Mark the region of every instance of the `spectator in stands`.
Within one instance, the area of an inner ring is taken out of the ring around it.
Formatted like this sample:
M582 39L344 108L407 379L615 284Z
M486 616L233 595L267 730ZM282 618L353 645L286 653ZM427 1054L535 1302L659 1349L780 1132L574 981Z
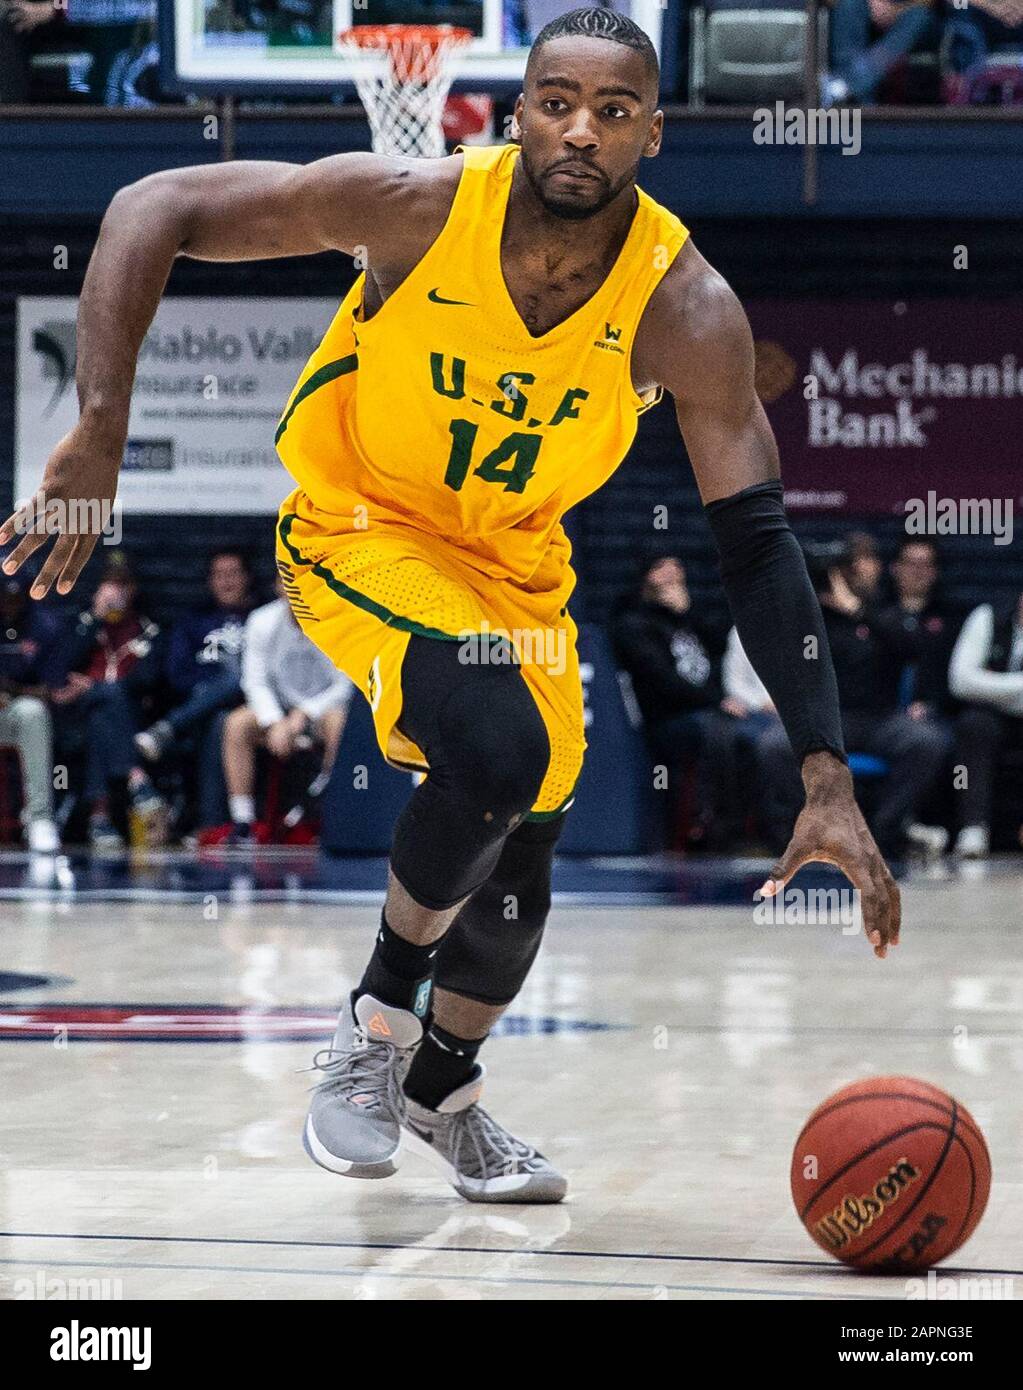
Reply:
M949 658L964 615L943 597L940 586L940 560L936 542L926 538L907 537L901 542L890 568L896 601L881 610L880 622L901 637L879 650L882 688L896 693L897 702L909 718L922 723L933 723L951 744L953 704L948 685ZM945 849L949 837L944 827L912 823L906 831L910 840L927 853L938 854Z
M135 736L136 747L147 761L156 762L183 742L196 753L199 798L198 821L201 828L222 824L226 812L221 753L225 713L242 702L241 659L245 624L252 607L249 594L252 577L248 561L240 551L225 548L214 553L208 565L207 582L211 602L177 622L168 639L164 663L165 680L178 699L166 716Z
M1023 593L1013 604L1002 607L983 603L966 618L952 654L948 679L952 693L970 706L961 715L957 731L960 757L966 769L967 785L958 790L956 852L965 857L980 858L988 855L995 766L997 758L1007 750L1023 751Z
M983 76L989 56L1006 46L1017 52L1023 45L1023 0L969 0L969 4L960 8L949 0L944 0L944 40L946 72L945 100L958 104L980 99L984 96L983 87L978 93L973 90L977 79Z
M847 534L844 543L848 584L862 602L871 603L879 601L884 573L884 566L879 547L874 537L866 532L853 531Z
M897 684L899 702L913 720L949 719L953 704L948 685L949 658L963 620L963 612L943 596L940 583L940 559L937 544L931 539L907 537L900 544L890 567L896 601L883 609L881 616L884 623L902 629L906 639L905 653L890 656L898 666L883 677L886 687Z
M661 799L663 811L662 845L670 848L674 837L678 798L687 768L695 763L697 774L697 824L694 835L705 848L724 849L742 833L742 818L738 776L738 743L743 727L735 706L723 696L719 643L714 630L693 611L684 565L675 553L662 553L644 563L638 585L620 607L610 630L617 664L628 673L643 720L648 747L655 766L655 790L666 793Z
M111 792L126 788L130 806L155 840L165 831L167 807L137 760L134 737L145 702L157 686L160 671L159 628L137 611L137 586L122 557L114 556L108 563L88 611L81 612L63 652L66 680L50 697L58 712L58 735L68 750L79 749L85 754L84 797L88 808L90 845L98 849L120 848L124 843L112 817Z
M32 32L36 26L36 15L30 12L25 14L23 4L0 0L0 104L28 102L31 78L30 59L33 46Z
M53 817L53 785L52 724L49 706L50 689L61 683L62 671L60 663L57 619L47 607L29 602L26 583L12 577L0 583L0 747L15 748L20 758L24 803L22 818L29 850L40 853L55 853L59 847L59 836Z
M763 812L765 797L759 783L759 770L756 755L757 744L767 731L780 725L779 717L770 696L745 653L737 630L733 627L728 634L722 668L724 695L722 708L739 722L736 731L739 741L739 785L745 792L745 804L757 826L765 832Z
M157 0L69 0L59 5L52 0L0 0L6 7L13 26L24 33L61 18L77 33L92 56L86 80L89 100L95 104L111 106L147 107L155 104L146 91L155 88L155 72L160 57L155 39Z
M938 776L949 750L950 736L941 722L911 716L899 701L903 667L917 659L920 648L914 633L906 630L901 618L858 593L873 575L872 566L866 572L847 545L839 552L827 547L823 554L810 553L810 566L820 598L827 636L835 665L847 749L883 759L888 765L871 829L885 854L892 856L902 852L908 840L936 849L937 837L919 823L919 811ZM799 772L781 726L767 729L758 744L771 846L776 850L786 845L803 796Z
M768 693L749 660L742 645L736 628L732 627L728 634L723 662L723 685L725 696L735 717L753 719L762 728L768 727L778 716Z
M303 634L277 581L278 599L254 611L246 622L242 663L242 687L246 703L229 713L224 728L223 757L232 826L231 843L247 845L254 841L255 804L254 799L256 750L262 745L277 759L287 760L305 740L314 740L323 748L320 771L308 790L307 799L314 802L326 787L347 716L347 710L354 686Z
M833 0L831 23L831 47L833 68L821 78L821 101L825 107L843 103L862 105L874 104L879 84L919 45L929 41L937 42L940 28L931 0Z

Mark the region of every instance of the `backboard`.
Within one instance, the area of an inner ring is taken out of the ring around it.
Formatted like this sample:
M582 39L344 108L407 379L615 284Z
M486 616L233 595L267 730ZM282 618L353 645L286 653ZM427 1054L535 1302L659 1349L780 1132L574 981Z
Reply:
M168 90L201 94L335 96L348 85L345 62L337 52L336 35L351 25L393 23L448 23L469 28L476 37L458 61L455 86L459 90L506 90L518 88L528 49L539 30L554 17L578 6L579 0L465 0L461 3L432 4L414 0L160 0L163 77ZM617 0L609 7L631 16L649 35L660 53L663 8L660 0Z

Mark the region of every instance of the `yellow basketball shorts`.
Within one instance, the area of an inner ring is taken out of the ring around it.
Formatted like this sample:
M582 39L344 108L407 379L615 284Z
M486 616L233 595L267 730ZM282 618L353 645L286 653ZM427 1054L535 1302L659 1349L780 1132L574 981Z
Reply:
M414 528L377 524L358 530L348 518L319 512L299 488L283 502L277 527L277 565L288 600L303 631L362 692L371 707L379 750L391 765L405 770L428 771L427 757L397 728L402 708L401 667L412 634L464 643L467 660L486 660L503 645L485 639L507 638L515 648L523 677L547 728L551 752L548 768L537 799L527 819L548 819L570 806L586 748L576 625L565 607L555 607L572 587L570 575L534 594L507 580L492 578L470 567L449 547Z

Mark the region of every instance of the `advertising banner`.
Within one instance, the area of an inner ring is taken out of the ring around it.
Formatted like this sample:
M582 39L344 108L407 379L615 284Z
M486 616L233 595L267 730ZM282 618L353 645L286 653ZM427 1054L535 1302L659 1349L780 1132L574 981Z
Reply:
M297 378L336 310L338 302L319 298L167 298L162 301L139 354L119 496L124 513L231 514L274 513L293 484L276 455L274 430ZM38 488L49 453L79 418L75 379L77 299L69 297L20 297L17 304L15 499L26 499Z
M778 439L787 504L792 512L906 514L908 503L930 522L922 529L941 535L942 502L951 499L1012 499L1017 506L1023 499L1023 296L995 301L963 299L884 301L755 300L746 304L757 345L757 388Z

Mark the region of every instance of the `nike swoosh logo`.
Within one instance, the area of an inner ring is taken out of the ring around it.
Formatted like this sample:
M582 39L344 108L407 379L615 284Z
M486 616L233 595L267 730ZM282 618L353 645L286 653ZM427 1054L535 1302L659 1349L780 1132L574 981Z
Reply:
M426 1142L432 1145L435 1141L433 1132L428 1130L423 1129L406 1119L406 1124L409 1130Z
M434 288L427 295L428 300L434 303L444 305L452 305L468 307L477 307L469 302L443 298L439 295L438 288Z

